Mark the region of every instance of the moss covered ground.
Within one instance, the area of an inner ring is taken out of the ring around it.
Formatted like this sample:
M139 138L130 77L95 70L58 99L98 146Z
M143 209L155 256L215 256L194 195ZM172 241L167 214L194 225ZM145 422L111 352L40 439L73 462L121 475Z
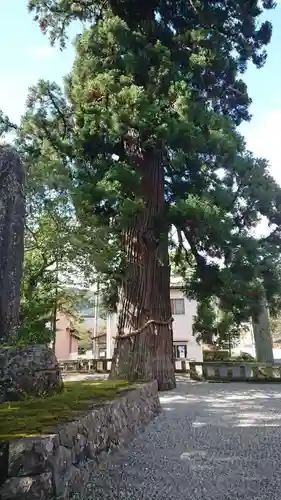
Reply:
M28 398L22 401L0 403L0 442L12 439L40 435L51 432L54 426L77 419L80 416L87 413L93 406L119 397L122 391L130 387L127 381L73 381L65 382L63 391L56 395L37 398Z

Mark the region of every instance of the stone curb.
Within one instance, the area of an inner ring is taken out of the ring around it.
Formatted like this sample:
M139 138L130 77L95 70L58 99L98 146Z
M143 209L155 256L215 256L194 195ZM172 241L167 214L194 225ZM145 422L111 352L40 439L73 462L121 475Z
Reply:
M105 457L107 453L119 448L131 439L137 430L149 423L161 410L159 399L157 382L154 381L125 392L119 399L95 407L85 416L79 420L68 423L60 427L56 433L32 438L24 438L0 444L0 485L0 500L68 500L78 493L83 498L83 492L89 478L89 474Z

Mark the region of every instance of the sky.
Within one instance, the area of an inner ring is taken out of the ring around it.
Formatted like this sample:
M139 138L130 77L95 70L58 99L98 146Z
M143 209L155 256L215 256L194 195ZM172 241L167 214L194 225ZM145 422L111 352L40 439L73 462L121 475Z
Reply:
M74 50L70 43L67 50L61 51L57 48L51 48L47 38L42 34L38 25L32 20L32 16L27 12L27 0L14 0L9 2L2 2L1 8L0 53L0 107L9 117L13 121L18 122L24 111L28 87L35 84L41 78L61 83L63 76L70 71L74 56ZM279 4L275 10L267 12L265 17L273 23L273 37L268 49L268 57L266 65L259 71L251 64L243 78L247 82L249 94L254 102L251 107L252 121L242 125L241 130L246 139L248 147L256 156L265 157L270 161L272 173L281 186L281 169L279 163L281 147L281 135L278 130L281 119L281 93L278 82L281 77L281 5Z

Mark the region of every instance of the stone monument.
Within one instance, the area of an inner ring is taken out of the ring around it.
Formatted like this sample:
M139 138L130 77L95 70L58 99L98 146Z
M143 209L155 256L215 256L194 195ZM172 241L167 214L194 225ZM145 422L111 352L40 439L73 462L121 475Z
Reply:
M20 302L20 284L22 272L24 249L24 233L25 211L24 184L25 178L24 167L18 155L10 148L6 146L0 146L0 344L9 344L16 335Z
M63 385L58 363L53 351L46 346L34 345L16 347L20 302L20 287L23 267L24 245L25 201L24 189L25 185L25 176L24 167L18 154L10 147L6 145L0 145L0 402L22 398L29 394L36 395L52 393L61 390Z

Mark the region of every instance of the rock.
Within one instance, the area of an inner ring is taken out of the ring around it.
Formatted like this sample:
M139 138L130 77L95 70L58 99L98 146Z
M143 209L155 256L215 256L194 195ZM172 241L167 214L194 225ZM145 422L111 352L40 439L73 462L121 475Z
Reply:
M88 442L87 437L80 433L78 433L75 438L74 442L73 451L73 456L72 460L74 465L84 462L88 455Z
M56 435L47 435L34 438L25 438L11 441L9 448L9 455L8 474L10 477L17 476L30 476L40 474L51 469L50 457L54 455L59 447L58 436Z
M52 482L52 473L44 473L39 475L30 477L14 477L7 480L0 489L0 496L1 500L54 500L54 490Z
M75 421L69 423L65 426L63 426L59 432L59 439L60 445L64 446L64 447L72 449L73 447L75 438L78 432L79 421Z
M50 458L50 462L52 466L53 474L53 480L55 488L56 496L59 498L64 496L65 489L67 483L70 479L72 468L72 451L64 446L59 446L56 451L52 458Z
M79 498L83 498L84 494L85 488L89 479L89 465L84 463L82 467L78 467L72 466L69 475L69 479L65 485L64 495L62 498L66 500L71 499L76 495L74 494L79 494Z
M4 442L0 443L0 486L2 485L8 476L8 472L9 452L9 444L7 443L2 443Z
M17 153L10 147L1 145L0 148L0 344L10 344L15 337L18 323L20 300L20 284L22 272L24 249L25 200L24 193L25 174L23 165Z
M63 388L63 384L58 362L52 350L46 346L40 345L31 345L29 346L0 348L0 377L1 383L0 402L24 399L28 395L39 396L45 394L52 394L58 392Z

